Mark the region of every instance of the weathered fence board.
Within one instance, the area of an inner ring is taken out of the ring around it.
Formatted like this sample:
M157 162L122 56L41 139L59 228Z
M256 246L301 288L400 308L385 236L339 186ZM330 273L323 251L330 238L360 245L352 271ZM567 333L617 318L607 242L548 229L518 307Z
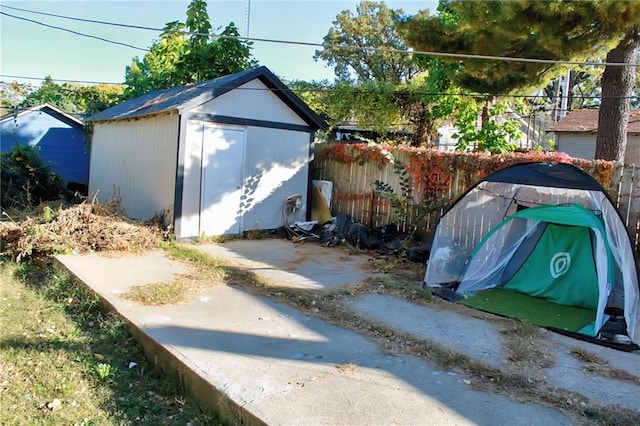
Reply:
M432 230L446 207L469 188L469 182L476 182L487 173L480 169L472 176L466 176L459 170L452 171L453 175L447 177L449 185L439 192L428 191L424 182L414 182L410 197L402 197L401 178L394 171L393 164L382 161L359 161L345 162L330 158L320 158L315 161L315 179L328 180L333 182L332 206L333 214L350 214L356 221L374 228L394 222L407 231L419 229L428 231ZM633 165L619 165L613 173L610 195L616 203L626 225L636 250L640 249L640 167ZM398 217L398 209L394 209L389 195L376 190L376 180L389 185L401 200L407 201L405 217ZM409 164L408 153L401 151L393 151L394 158L402 164ZM459 219L471 221L479 218L468 217ZM424 196L428 192L431 200Z

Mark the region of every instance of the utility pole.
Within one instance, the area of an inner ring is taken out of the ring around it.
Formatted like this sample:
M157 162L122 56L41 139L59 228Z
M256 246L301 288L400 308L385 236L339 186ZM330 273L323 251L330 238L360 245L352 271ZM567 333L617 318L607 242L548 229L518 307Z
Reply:
M562 91L561 104L559 118L560 120L566 116L568 108L569 95L571 74L571 70L567 70Z
M245 38L249 39L250 31L250 24L251 4L251 0L247 0L246 2L245 9Z

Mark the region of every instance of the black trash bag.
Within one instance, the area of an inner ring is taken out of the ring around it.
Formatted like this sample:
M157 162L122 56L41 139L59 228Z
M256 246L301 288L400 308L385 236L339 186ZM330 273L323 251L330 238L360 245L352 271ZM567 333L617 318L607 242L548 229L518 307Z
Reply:
M375 229L375 231L384 242L388 242L400 238L405 238L406 234L402 231L398 230L397 225L393 223L381 226Z
M429 259L432 242L425 242L418 246L412 247L407 250L407 259L413 262L425 264Z
M357 223L352 223L348 229L345 238L349 243L362 249L367 248L370 234L370 229L365 225Z
M334 230L335 234L338 239L345 239L348 233L350 228L354 221L351 215L344 214L336 215L336 226Z
M395 239L387 242L385 242L382 246L378 248L377 253L384 255L390 255L398 253L402 247L403 243L403 239L399 238Z

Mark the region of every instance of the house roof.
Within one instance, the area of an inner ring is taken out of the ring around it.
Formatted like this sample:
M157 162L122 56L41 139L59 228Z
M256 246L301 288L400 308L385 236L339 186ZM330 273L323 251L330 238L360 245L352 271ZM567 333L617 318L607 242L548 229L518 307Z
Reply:
M46 113L70 125L78 127L83 127L84 125L83 121L75 116L67 113L54 106L46 103L40 105L24 109L16 113L9 113L0 117L0 123L4 123L13 120L17 117L31 113L41 111Z
M546 132L586 132L595 133L598 129L598 119L599 109L580 109L569 112L568 115L548 128ZM640 110L631 110L627 128L627 133L640 133Z
M117 120L156 114L161 112L176 111L180 113L191 109L232 90L254 79L258 79L295 112L311 127L324 130L328 127L324 120L314 112L267 68L262 66L256 68L198 83L151 92L114 106L87 118L87 121L96 121Z

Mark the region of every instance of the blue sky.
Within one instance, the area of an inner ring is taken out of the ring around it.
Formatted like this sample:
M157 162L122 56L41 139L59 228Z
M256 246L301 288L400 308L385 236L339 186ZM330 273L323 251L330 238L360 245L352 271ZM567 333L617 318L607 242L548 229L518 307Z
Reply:
M88 38L9 17L0 14L0 74L41 78L51 74L53 79L116 83L124 81L125 68L134 56L145 56L143 51ZM270 0L250 0L249 37L269 39L321 43L337 14L343 10L349 9L355 12L358 1L306 0L275 1ZM159 0L132 0L124 1L90 0L60 1L2 0L2 5L73 17L149 27L162 28L168 22L176 20L185 21L189 1ZM313 56L316 48L263 42L255 42L252 52L261 65L265 65L282 78L289 80L333 80L333 71L322 62L315 62ZM5 13L147 49L160 33L150 31L122 28L74 21L0 8ZM242 35L246 35L246 0L210 1L207 6L213 27L223 27L233 20ZM385 2L389 8L403 9L405 13L414 14L423 9L436 10L437 1L406 0ZM1 77L2 82L17 79ZM35 84L39 81L27 81Z

